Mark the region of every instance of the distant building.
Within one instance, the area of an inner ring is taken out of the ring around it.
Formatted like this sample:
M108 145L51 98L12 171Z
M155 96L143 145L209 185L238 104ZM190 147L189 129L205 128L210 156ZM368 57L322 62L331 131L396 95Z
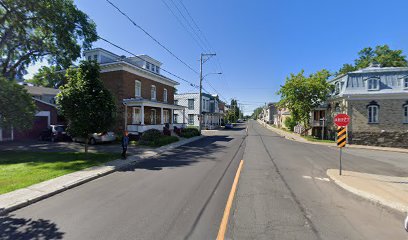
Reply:
M313 134L320 137L322 129L325 135L332 139L335 137L336 127L333 122L334 116L339 113L346 113L351 117L351 121L348 127L348 142L354 144L373 145L393 147L408 147L408 67L381 67L378 65L372 65L369 67L339 76L329 81L336 87L329 101L313 112L312 117Z
M55 97L60 91L57 89L43 87L29 86L24 86L28 93L33 97L34 103L37 109L32 127L31 129L24 131L16 131L14 126L10 128L5 129L0 128L0 142L3 141L24 140L27 139L38 139L40 133L50 125L58 123L57 109L55 103Z
M181 122L185 123L190 126L194 126L198 127L200 123L199 116L200 118L200 108L199 93L185 93L181 94L175 94L175 103L181 106L185 107L184 114L182 110L175 111L174 122ZM218 96L204 93L203 92L201 101L202 107L202 113L203 117L201 120L203 129L213 129L218 127L222 124L225 111L225 103L219 100Z

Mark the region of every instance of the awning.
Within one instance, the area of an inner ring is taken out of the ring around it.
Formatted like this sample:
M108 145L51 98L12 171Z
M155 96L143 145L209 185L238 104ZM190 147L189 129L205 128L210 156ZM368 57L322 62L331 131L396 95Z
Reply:
M151 107L164 108L176 110L182 110L186 108L186 107L178 105L171 104L160 102L149 100L141 98L132 98L128 99L123 99L123 104L127 106L133 107L134 106L144 106Z

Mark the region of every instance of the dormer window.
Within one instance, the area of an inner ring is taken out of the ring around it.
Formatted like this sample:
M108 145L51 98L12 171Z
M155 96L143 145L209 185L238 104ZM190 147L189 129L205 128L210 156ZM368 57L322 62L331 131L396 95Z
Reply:
M367 80L367 90L372 91L379 90L379 79L375 78L371 78Z
M341 83L340 82L336 82L335 85L335 94L339 94L340 93L340 89Z
M151 71L155 72L155 65L152 65L151 70Z
M146 62L146 69L149 70L150 70L150 63L148 62Z

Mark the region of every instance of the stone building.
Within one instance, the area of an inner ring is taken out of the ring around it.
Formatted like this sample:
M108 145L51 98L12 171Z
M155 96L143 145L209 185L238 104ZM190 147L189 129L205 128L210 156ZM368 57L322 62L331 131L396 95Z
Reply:
M346 113L352 118L347 130L348 134L348 142L353 144L372 145L394 147L408 147L408 67L381 67L378 65L372 65L369 67L339 76L329 81L336 87L328 103L315 111L312 116L319 115L314 120L321 119L325 120L324 134L330 138L334 138L336 129L333 120L334 116L339 113ZM316 124L321 124L321 121L315 121L313 126L317 128ZM316 131L315 135L322 133Z

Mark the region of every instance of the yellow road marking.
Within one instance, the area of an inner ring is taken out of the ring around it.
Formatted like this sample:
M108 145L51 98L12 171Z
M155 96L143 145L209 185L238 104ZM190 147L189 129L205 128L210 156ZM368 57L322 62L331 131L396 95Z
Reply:
M241 170L242 170L243 162L243 160L241 160L237 171L235 176L233 184L228 198L226 206L220 226L217 237L217 240L224 240L228 222L229 217L231 208L236 190Z

